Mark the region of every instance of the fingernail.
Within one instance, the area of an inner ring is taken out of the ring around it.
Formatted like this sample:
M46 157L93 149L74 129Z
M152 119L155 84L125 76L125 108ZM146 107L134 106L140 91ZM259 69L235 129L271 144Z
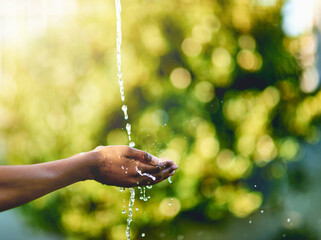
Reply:
M173 168L176 170L178 168L177 164L173 164L172 167Z

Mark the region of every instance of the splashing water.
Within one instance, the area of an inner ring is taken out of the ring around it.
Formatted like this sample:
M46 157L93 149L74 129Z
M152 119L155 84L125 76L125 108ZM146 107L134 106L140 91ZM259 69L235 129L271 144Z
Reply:
M138 169L137 165L135 168L136 168L137 173L141 176L146 176L150 178L154 181L156 180L156 177L150 174L146 173L142 173L142 171Z
M150 200L150 196L146 196L146 187L138 187L138 188L140 191L140 195L139 199L146 202L146 200L147 202L149 198Z

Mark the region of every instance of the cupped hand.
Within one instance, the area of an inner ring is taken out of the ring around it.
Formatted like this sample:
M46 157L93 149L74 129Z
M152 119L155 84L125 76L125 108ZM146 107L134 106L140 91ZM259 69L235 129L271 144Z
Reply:
M90 152L94 154L95 163L91 169L92 179L104 184L123 187L128 187L152 185L160 182L171 176L175 173L177 166L173 161L156 157L146 152L127 146L100 146Z

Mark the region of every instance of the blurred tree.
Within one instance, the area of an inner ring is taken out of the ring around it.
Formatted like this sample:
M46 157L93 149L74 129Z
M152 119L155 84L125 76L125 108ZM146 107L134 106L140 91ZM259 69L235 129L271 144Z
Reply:
M298 139L303 138L313 142L318 136L317 127L321 112L321 90L308 94L300 89L299 79L302 68L297 57L304 42L300 39L289 39L282 33L280 12L283 0L271 6L262 6L255 0L203 1L196 0L160 1L140 0L123 3L123 67L126 97L135 145L152 153L175 160L181 166L172 185L166 182L154 187L159 190L148 192L152 197L148 204L137 200L134 206L141 210L134 212L133 236L144 226L159 226L180 216L196 218L203 221L219 220L229 212L238 217L246 217L260 207L263 200L262 193L246 183L246 179L252 174L253 169L268 167L265 176L258 176L267 180L280 179L286 172L286 162L295 159L299 150ZM79 5L79 14L72 20L50 30L45 36L21 49L16 59L11 59L12 50L6 49L3 66L5 80L0 91L0 123L7 164L35 163L57 159L90 149L101 144L127 144L116 75L115 26L114 4L110 1L96 1L80 0ZM125 218L121 213L128 201L127 197L116 188L102 186L94 182L76 184L28 204L24 209L33 220L44 228L62 233L77 239L123 239L125 232Z

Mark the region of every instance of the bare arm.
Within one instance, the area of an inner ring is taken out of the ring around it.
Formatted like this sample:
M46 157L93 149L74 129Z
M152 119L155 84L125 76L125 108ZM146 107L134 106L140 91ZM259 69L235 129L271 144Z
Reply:
M125 146L108 146L106 147L99 147L92 151L76 155L69 158L45 163L30 165L8 166L0 166L0 211L6 210L23 204L56 190L77 182L91 179L109 185L128 187L148 185L157 183L173 175L178 166L169 160L159 159L145 152ZM147 173L155 177L153 179L141 173Z

